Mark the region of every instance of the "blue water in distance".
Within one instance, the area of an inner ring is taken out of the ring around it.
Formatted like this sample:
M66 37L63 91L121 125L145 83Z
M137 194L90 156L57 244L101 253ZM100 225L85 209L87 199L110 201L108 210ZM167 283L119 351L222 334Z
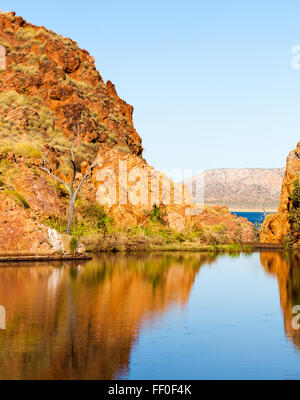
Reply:
M238 216L238 217L242 217L247 219L253 224L258 223L261 225L264 221L265 217L263 212L232 212L232 214L234 214ZM268 215L271 213L265 213Z

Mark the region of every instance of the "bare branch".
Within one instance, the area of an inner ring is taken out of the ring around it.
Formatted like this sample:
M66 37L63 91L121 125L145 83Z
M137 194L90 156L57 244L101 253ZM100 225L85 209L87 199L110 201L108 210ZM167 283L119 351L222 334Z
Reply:
M76 146L80 136L80 124L78 121L77 126L77 135L75 139L74 140L73 145L70 151L71 155L71 161L73 169L73 176L70 185L70 193L73 194L73 188L76 177L76 168L74 152Z
M73 168L73 175L70 185L70 193L73 194L74 190L74 184L76 177L76 166L74 161L73 160L71 161Z
M75 193L75 197L77 197L78 193L80 192L81 188L84 183L88 178L90 173L95 166L98 164L94 162L93 163L89 168L85 175L79 184L77 188Z
M41 170L48 173L50 175L60 183L65 186L65 187L70 194L71 192L71 191L69 187L66 182L65 182L54 174L46 167L37 167Z
M91 172L97 165L102 164L102 165L110 162L98 162L98 154L97 156L93 162L84 176L78 186L75 193L75 196L77 196L80 191L82 186L88 178Z

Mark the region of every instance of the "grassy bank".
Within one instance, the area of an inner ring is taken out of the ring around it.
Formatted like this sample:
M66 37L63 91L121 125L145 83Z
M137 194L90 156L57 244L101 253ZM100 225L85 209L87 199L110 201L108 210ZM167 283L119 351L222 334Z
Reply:
M120 231L108 234L99 234L82 237L80 241L84 244L88 252L121 252L144 251L188 251L223 252L252 252L252 245L236 243L223 243L216 240L212 240L211 236L201 237L194 236L189 232L183 232L179 233L167 231L160 231L150 236L141 233L137 233ZM137 230L143 230L141 227Z
M242 245L241 226L234 232L228 230L225 223L220 223L219 225L207 226L200 224L189 226L180 232L168 226L163 209L156 206L145 215L145 221L142 225L136 226L126 226L115 225L113 220L106 214L103 208L97 205L91 205L83 204L77 206L77 210L72 229L72 236L77 240L84 245L88 252L147 251L177 251L175 250L194 251L232 252L251 251L251 246L247 245ZM53 217L42 221L47 225L61 233L66 232L66 220Z

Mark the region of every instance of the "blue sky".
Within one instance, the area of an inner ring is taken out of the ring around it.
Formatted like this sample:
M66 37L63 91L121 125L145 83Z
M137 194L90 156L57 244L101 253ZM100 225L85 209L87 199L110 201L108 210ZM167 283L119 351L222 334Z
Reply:
M134 119L136 128L143 140L146 160L158 169L176 168L208 169L212 168L283 167L288 153L300 139L300 70L294 70L291 65L293 46L300 45L300 2L295 0L252 1L226 0L193 1L161 0L142 1L138 0L122 0L103 1L99 0L38 2L34 0L1 0L1 11L14 11L32 23L44 26L77 41L80 47L85 48L95 57L98 69L105 80L111 80L116 86L120 96L135 107Z

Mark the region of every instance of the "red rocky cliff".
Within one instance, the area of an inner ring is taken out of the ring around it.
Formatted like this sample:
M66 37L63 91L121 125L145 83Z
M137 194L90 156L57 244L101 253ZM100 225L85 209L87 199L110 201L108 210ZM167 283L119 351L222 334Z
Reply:
M0 43L6 50L6 70L0 73L0 92L15 91L19 94L39 98L42 106L51 112L52 122L69 137L73 136L77 125L80 122L82 136L86 142L95 143L104 143L110 146L118 145L139 156L143 154L142 141L133 126L133 107L129 105L118 96L113 84L109 81L105 84L99 73L96 69L94 60L86 50L81 50L73 40L64 38L42 27L38 27L28 23L22 17L16 17L14 13L0 13ZM25 129L29 127L30 110L24 111L22 116L19 109L19 118ZM15 115L11 115L11 119L15 121ZM40 114L35 117L41 119ZM6 115L9 119L9 110Z

